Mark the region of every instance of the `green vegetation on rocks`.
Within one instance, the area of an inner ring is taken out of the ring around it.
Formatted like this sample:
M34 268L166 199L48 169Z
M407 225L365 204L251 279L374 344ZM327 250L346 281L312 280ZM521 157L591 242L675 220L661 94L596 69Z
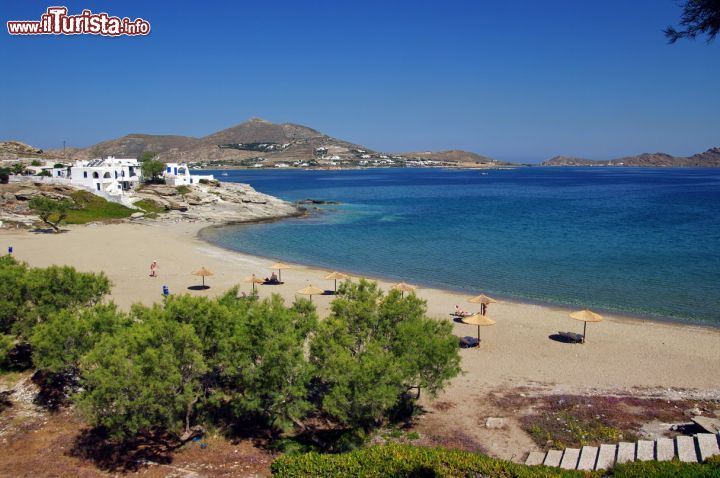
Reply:
M328 454L310 453L298 455L283 455L272 463L273 476L292 478L338 478L347 476L381 478L408 477L438 477L529 478L572 478L576 477L655 478L708 478L720 476L720 461L715 456L705 463L659 462L637 462L620 465L611 470L591 472L518 464L465 451L392 444L367 448L343 454Z

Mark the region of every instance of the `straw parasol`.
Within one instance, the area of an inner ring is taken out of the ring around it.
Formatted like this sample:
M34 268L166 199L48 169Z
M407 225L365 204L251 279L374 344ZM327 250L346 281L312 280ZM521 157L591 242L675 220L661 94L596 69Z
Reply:
M391 289L397 290L401 291L401 295L405 296L404 295L404 292L412 292L416 290L418 288L415 286L411 285L404 282L400 282L391 286Z
M202 278L202 286L205 287L205 277L213 276L214 274L210 271L208 270L204 267L200 268L202 269L192 272L192 275L199 276L203 277Z
M339 272L335 271L328 274L324 277L324 279L329 280L334 280L335 282L334 290L336 294L337 292L337 280L344 280L349 278L350 277L346 274Z
M282 280L281 275L281 270L285 269L289 269L293 267L292 266L281 262L274 263L276 264L271 265L271 269L277 269L278 271L278 279L281 283Z
M582 342L583 343L585 342L587 322L599 322L603 320L602 316L589 310L590 309L584 309L584 310L573 312L568 315L575 320L584 321L584 328Z
M310 296L310 301L312 301L312 296L315 295L320 295L324 293L324 290L314 286L310 285L304 288L297 291L296 292L296 293Z
M473 303L481 304L481 313L484 315L486 312L487 306L491 303L495 303L496 300L483 294L468 299L468 302Z
M480 326L491 326L496 324L496 321L482 314L477 313L461 319L462 322L469 325L477 325L478 329L478 347L480 342Z
M253 275L247 277L243 279L243 282L250 283L252 284L252 289L254 293L256 290L256 284L261 284L265 282L263 280L256 277L255 274L251 274Z

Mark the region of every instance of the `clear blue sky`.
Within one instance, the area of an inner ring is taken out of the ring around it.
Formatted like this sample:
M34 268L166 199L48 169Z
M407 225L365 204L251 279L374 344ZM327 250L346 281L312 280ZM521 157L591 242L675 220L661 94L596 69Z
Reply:
M16 139L44 148L87 145L131 133L176 134L202 136L257 116L276 122L292 122L307 125L326 133L384 151L464 149L506 160L537 161L559 153L600 159L649 151L689 154L720 145L720 41L667 44L661 29L679 19L680 9L675 0L455 1L298 0L276 1L124 1L50 2L2 0L0 46L2 101L0 117L0 139ZM4 24L8 20L38 19L49 5L67 5L72 15L84 9L149 20L153 29L149 37L109 38L86 36L10 37Z

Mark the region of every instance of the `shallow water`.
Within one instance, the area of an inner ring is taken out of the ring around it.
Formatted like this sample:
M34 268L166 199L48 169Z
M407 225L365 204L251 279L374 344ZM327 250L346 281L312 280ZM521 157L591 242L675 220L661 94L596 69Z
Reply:
M248 253L472 293L482 292L523 300L533 300L563 305L591 307L645 316L720 325L720 169L577 168L524 168L502 171L423 169L386 169L339 171L229 171L222 181L247 182L260 191L291 200L307 198L340 201L342 205L321 207L321 213L310 218L292 219L266 224L231 226L206 231L205 238L223 247Z

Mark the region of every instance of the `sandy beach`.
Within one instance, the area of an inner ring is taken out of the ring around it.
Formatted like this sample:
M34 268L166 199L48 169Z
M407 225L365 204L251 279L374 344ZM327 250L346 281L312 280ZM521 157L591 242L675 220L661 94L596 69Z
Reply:
M429 413L424 423L435 425L439 419L443 426L463 426L469 420L481 422L495 411L485 406L485 398L490 391L527 389L528 393L621 394L656 396L667 398L698 398L717 399L720 395L720 330L609 315L603 322L588 324L588 342L583 345L558 342L548 337L560 331L582 332L582 323L569 319L567 310L547 306L500 301L489 307L488 314L497 321L496 326L482 328L482 344L478 349L461 349L463 374L457 377L434 403L455 404L471 401L477 405L472 409L458 407L441 411L426 399ZM3 251L13 245L15 257L34 266L68 264L82 271L104 271L113 282L112 299L125 310L137 301L148 304L161 300L162 285L167 285L172 294L216 295L239 283L242 291L249 292L251 285L240 281L249 274L268 277L273 260L236 253L216 247L201 240L197 233L207 224L182 222L167 224L123 224L73 227L63 234L37 234L20 230L1 230L0 241ZM331 290L333 282L322 279L328 271L298 265L283 272L284 286L258 286L260 298L277 292L291 302L297 290L310 284ZM533 442L523 434L494 432L476 427L473 432L475 440L489 440L488 451L507 458L517 458L523 450L535 448ZM429 317L452 322L450 315L456 304L473 312L472 304L466 302L467 296L443 290L420 288L416 293L427 301ZM206 280L211 289L200 291L187 289L201 280L190 273L204 266L215 274ZM331 296L313 296L321 317L327 316ZM477 328L455 322L454 329L457 336L474 336ZM158 278L149 277L149 266L154 259L159 263ZM387 289L390 284L380 280L381 287Z

